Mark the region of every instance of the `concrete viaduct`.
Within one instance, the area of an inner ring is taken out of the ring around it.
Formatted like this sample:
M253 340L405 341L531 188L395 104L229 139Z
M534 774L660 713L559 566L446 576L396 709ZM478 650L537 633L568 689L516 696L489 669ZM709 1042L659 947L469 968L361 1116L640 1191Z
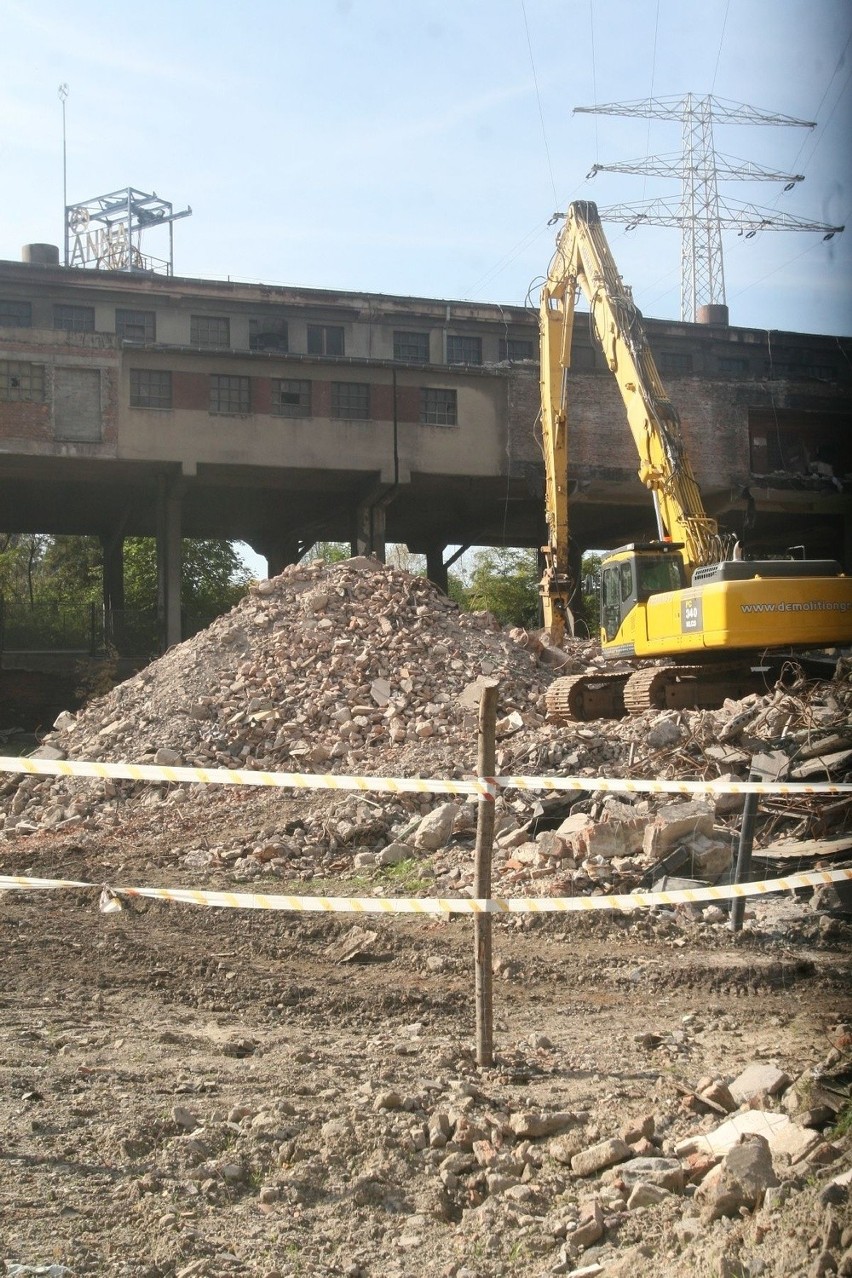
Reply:
M0 533L97 534L104 545L104 600L111 609L123 606L122 545L125 536L156 535L159 554L159 602L167 645L180 640L180 545L183 537L242 539L266 558L272 575L320 539L351 541L354 549L382 554L388 540L425 555L430 577L445 585L448 545L539 546L544 535L543 468L537 433L538 387L536 315L525 308L63 268L50 246L33 245L22 262L0 261ZM753 537L770 553L796 542L852 565L852 339L647 320L651 345L682 425L708 510L738 533L748 510L754 515ZM614 380L579 315L573 345L569 419L572 534L576 550L612 546L654 532L650 500L636 477L637 461Z

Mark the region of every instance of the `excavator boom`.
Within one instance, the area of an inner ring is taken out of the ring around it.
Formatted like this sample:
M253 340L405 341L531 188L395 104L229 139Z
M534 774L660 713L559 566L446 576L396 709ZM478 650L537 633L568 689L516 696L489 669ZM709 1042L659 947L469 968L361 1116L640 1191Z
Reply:
M544 549L545 571L540 585L545 623L553 643L560 644L571 621L570 602L574 587L569 570L568 487L568 385L575 303L581 292L589 307L594 335L617 383L639 458L639 478L652 494L657 527L656 541L622 547L605 558L602 571L601 640L604 655L612 658L663 657L693 662L688 704L709 704L701 689L701 663L713 662L718 676L724 658L752 655L772 649L852 644L852 581L835 561L762 560L745 563L736 559L735 537L720 535L716 521L705 512L698 484L685 449L680 419L664 388L629 287L623 283L607 243L595 204L575 201L569 208L542 291L540 312L542 445L545 463L548 542ZM653 678L639 671L632 692L627 676L600 681L594 696L585 677L555 681L549 702L559 717L586 717L641 709L659 693L667 699L676 678L659 671ZM714 698L746 684L719 677L704 681ZM591 698L578 714L578 689Z

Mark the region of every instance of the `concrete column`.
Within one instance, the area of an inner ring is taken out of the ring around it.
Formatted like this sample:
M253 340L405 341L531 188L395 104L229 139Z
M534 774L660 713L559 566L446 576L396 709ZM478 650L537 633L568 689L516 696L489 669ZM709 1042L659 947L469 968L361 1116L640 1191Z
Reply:
M105 642L120 653L124 651L125 627L124 607L125 609L123 538L120 532L112 536L101 536L102 562L102 587L104 636Z
M123 536L119 535L112 537L100 537L103 563L102 572L103 604L107 612L121 611L125 608L124 577Z
M257 552L266 558L267 565L267 573L270 578L281 573L286 566L297 563L301 555L301 541L297 535L286 535L281 537L271 538L265 541L257 548Z
M367 501L359 504L355 512L355 532L352 541L352 555L375 555L382 563L386 562L386 514L384 506Z
M433 543L426 546L427 577L446 594L448 590L448 569L444 562L444 555L445 545L441 543Z
M181 580L182 558L181 516L182 496L179 487L169 484L165 477L161 477L159 482L157 518L157 574L158 594L157 603L161 640L164 649L180 642L182 637L181 610Z

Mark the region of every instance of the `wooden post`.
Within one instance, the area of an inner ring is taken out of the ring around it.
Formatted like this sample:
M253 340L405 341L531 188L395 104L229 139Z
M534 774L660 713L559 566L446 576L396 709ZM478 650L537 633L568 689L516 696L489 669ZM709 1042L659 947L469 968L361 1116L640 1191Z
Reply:
M477 1065L489 1066L493 1063L492 918L490 914L476 914L474 919L475 963L476 1041ZM479 799L475 853L474 896L479 899L489 899L491 894L491 878L495 813L494 796ZM497 681L491 680L483 683L479 708L477 773L479 778L494 777L496 764L495 744L497 699Z
M746 880L751 871L752 850L759 796L753 793L745 795L742 817L737 859L733 882L739 884ZM732 900L730 919L730 928L734 933L742 930L745 907L745 898L739 897ZM749 779L759 779L751 775Z

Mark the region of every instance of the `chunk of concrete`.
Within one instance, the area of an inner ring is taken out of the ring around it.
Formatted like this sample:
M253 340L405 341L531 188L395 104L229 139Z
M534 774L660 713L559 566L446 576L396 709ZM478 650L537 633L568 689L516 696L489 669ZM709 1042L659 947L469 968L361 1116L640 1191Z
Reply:
M729 1084L730 1093L738 1105L749 1102L753 1099L763 1095L774 1096L787 1089L792 1081L789 1075L771 1064L752 1063Z
M643 843L643 852L650 858L656 860L667 854L680 842L701 835L707 838L712 837L714 824L714 810L709 804L698 802L667 804L658 811L653 822L645 829Z
M805 1129L793 1122L784 1114L759 1110L747 1110L738 1113L710 1132L693 1136L679 1142L675 1147L675 1154L679 1157L687 1157L694 1153L703 1153L716 1156L723 1156L738 1143L744 1134L755 1133L765 1137L773 1155L785 1155L793 1159L802 1158L818 1144L821 1138L818 1132Z
M743 1136L741 1142L727 1153L719 1167L702 1182L697 1191L697 1198L704 1203L702 1218L707 1222L727 1216L738 1216L743 1208L751 1212L760 1205L767 1189L780 1183L774 1169L769 1144L765 1137L752 1133Z
M626 1143L617 1138L600 1142L582 1151L574 1156L571 1161L571 1169L577 1176L589 1176L616 1164L627 1160L631 1157L632 1151Z

